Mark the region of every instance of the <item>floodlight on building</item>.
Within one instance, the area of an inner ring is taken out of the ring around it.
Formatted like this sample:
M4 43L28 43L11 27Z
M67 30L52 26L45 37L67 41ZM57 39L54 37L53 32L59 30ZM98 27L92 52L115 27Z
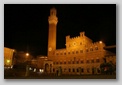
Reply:
M100 45L102 42L103 41L99 41Z
M7 60L7 63L10 63L10 60Z
M29 53L26 53L26 56L29 56Z
M15 50L12 51L15 52Z

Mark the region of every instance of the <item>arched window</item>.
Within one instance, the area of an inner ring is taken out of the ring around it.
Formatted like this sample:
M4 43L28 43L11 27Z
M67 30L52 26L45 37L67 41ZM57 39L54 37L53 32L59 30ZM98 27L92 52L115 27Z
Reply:
M72 64L75 64L74 60L73 62L72 60Z
M87 72L90 73L90 68L87 68Z
M82 59L81 62L82 65L84 63Z
M95 47L95 50L98 50L98 47Z
M74 54L74 51L72 51L72 54Z
M64 55L66 55L66 52L64 52Z
M80 50L80 53L83 53L83 50Z
M93 48L90 48L90 51L93 51Z
M69 62L68 60L68 64L71 64L70 60Z
M55 68L53 68L53 72L55 72Z
M84 70L85 69L81 68L81 72L84 72Z
M77 64L79 64L79 61L76 61Z
M69 67L69 72L71 72L71 69Z
M96 59L96 63L99 63L101 61L98 59Z
M62 64L62 62L59 63Z
M75 69L73 67L72 72L75 72Z
M77 72L79 72L79 68L77 68Z
M86 60L86 63L90 63L89 60Z
M94 63L94 60L92 58L91 63Z
M63 63L66 64L66 61Z
M79 51L76 51L76 55L78 52Z
M86 49L86 52L88 52L88 49Z
M82 45L82 42L80 42L80 45Z

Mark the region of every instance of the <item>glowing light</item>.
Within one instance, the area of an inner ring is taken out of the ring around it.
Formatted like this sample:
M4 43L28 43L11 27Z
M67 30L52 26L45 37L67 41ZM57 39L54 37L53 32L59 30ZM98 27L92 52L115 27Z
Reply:
M32 70L31 66L29 69L30 70Z
M45 71L43 69L39 69L39 72L42 73Z
M13 67L14 66L11 66L11 70Z
M7 60L7 63L10 63L10 60Z
M34 72L36 72L36 68L34 68Z
M44 72L43 68L42 71L43 72Z
M43 70L39 69L40 72L43 72L41 71Z
M29 56L29 53L26 53L26 56Z
M102 41L99 41L99 43L102 43Z

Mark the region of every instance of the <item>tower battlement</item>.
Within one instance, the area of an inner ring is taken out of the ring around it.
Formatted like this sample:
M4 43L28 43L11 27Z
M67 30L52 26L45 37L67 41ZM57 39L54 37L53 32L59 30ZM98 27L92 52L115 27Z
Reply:
M70 37L70 35L66 36L66 41L69 40L76 40L85 36L85 32L80 32L80 36Z
M58 21L58 19L56 15L57 13L56 9L53 7L54 8L50 9L50 17L49 15L48 20L49 24L55 24L56 25Z

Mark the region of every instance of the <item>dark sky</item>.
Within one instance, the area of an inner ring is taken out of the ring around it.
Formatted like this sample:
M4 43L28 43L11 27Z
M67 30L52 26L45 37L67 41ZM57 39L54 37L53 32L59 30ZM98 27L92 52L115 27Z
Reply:
M5 4L4 7L4 46L7 47L15 49L19 51L25 51L25 52L29 51L33 56L42 55L47 55L48 29L48 17L50 14L50 8L55 7L57 10L58 23L57 26L57 49L61 48L65 48L65 36L69 35L72 37L79 36L79 34L81 31L85 31L86 36L92 39L93 41L94 42L102 40L107 45L115 45L116 43L116 5L114 4L104 4L106 5L100 4L80 4L74 5L68 4L56 4L58 5L50 4L23 4L13 4L15 5L9 4Z

